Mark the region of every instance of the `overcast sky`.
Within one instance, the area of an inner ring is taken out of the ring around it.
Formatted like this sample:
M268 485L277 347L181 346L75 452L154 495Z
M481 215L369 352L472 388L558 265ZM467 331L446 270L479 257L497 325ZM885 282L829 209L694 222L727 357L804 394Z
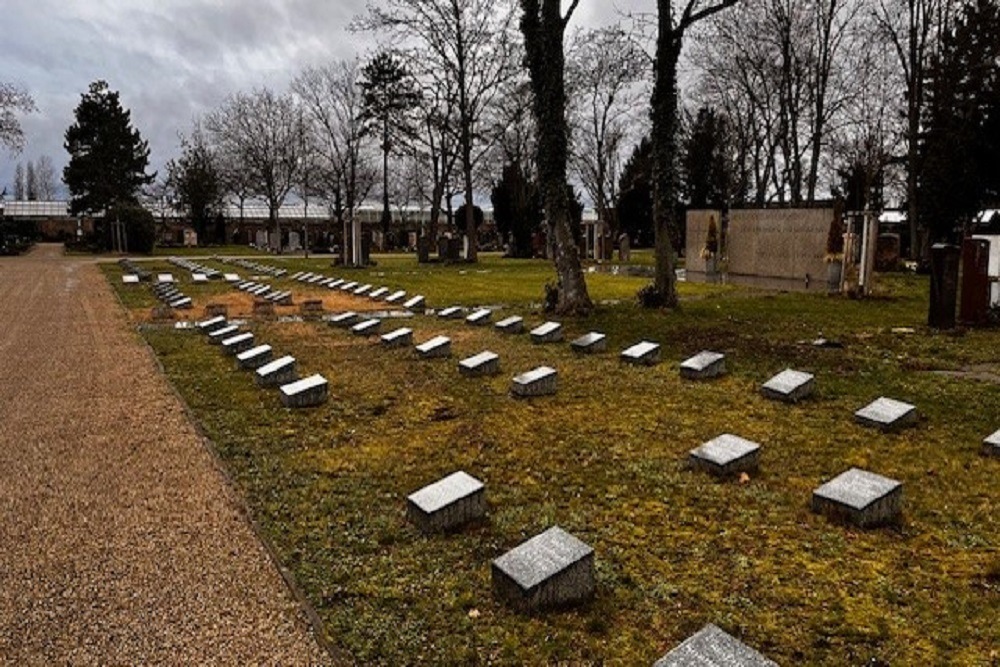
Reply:
M64 130L73 122L73 111L92 80L103 79L120 92L123 105L132 111L132 121L151 146L151 168L162 172L163 164L177 153L177 132L189 130L192 119L219 105L230 93L264 85L281 90L305 66L366 54L377 44L371 35L353 34L346 27L365 8L366 0L1 0L0 5L0 80L21 84L34 98L40 111L21 118L26 137L25 151L15 157L0 148L0 188L11 189L15 164L49 154L60 172L68 157L63 147ZM652 0L583 0L573 23L587 27L614 21L623 7L646 8Z

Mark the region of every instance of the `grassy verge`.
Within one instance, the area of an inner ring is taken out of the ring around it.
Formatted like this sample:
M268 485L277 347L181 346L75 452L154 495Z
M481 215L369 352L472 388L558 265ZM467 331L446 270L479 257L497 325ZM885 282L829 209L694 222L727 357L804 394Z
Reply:
M995 485L1000 462L979 457L979 442L1000 426L1000 385L945 378L925 371L997 363L998 331L940 334L924 329L927 282L915 277L887 277L877 298L865 301L685 284L679 313L646 312L632 305L640 279L593 275L590 292L603 304L589 320L567 322L567 338L594 328L610 335L612 353L576 358L566 345L546 346L424 316L406 320L420 341L442 332L453 337L456 359L490 348L502 356L503 374L487 380L462 379L453 360L420 362L407 350L390 351L319 323L252 323L258 339L298 358L301 373L321 372L330 380L331 401L320 409L292 413L193 332L148 328L145 335L216 445L266 533L319 612L330 637L363 664L562 663L648 664L706 623L714 622L784 665L861 665L874 658L892 664L992 664L1000 641L1000 522ZM597 599L579 609L535 616L516 615L491 598L489 560L556 523L595 547L599 585ZM418 267L411 258L385 257L375 269L340 273L427 294L431 305L498 303L536 323L544 318L533 305L552 269L542 262L506 262L491 256L475 267ZM808 511L811 489L853 465L904 481L905 516L899 527L864 532L836 526ZM452 536L423 538L405 522L405 495L459 468L485 480L491 509L488 520ZM686 451L725 431L762 443L762 470L747 483L719 482L683 468ZM882 394L913 402L923 415L918 426L895 436L861 429L851 412ZM788 366L817 373L820 394L799 406L776 404L757 395L759 383ZM522 403L506 395L511 374L544 364L560 371L559 395ZM730 375L705 385L680 381L675 363L705 347L728 353ZM614 352L641 338L661 342L665 363L649 369L620 366ZM137 298L108 265L104 269L130 308ZM820 335L843 342L843 350L817 349L807 342ZM333 272L322 260L295 260L288 267ZM285 282L304 297L311 289Z

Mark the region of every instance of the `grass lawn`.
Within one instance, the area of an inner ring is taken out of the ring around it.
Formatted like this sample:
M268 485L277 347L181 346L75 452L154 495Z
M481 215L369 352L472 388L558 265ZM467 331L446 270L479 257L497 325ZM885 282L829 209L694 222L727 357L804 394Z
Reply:
M242 245L227 245L223 246L189 247L155 247L152 254L155 257L200 257L223 256L269 256L268 252L253 247Z
M423 316L385 322L383 330L409 325L418 343L440 333L453 337L454 359L419 362L409 350L390 350L317 322L249 322L258 340L297 357L301 374L322 373L330 382L331 401L319 409L292 412L192 331L145 327L143 333L217 448L260 525L322 619L326 635L358 664L648 664L711 621L783 665L981 665L998 664L1000 606L1000 460L980 456L980 441L1000 427L1000 385L933 373L977 367L1000 375L1000 330L944 334L926 329L927 280L912 276L883 276L878 296L865 301L682 283L680 312L650 312L639 309L632 298L645 279L592 274L587 281L599 309L587 320L565 322L567 339L593 329L609 334L610 353L578 358L566 344L535 346L528 339ZM266 262L424 293L430 306L490 304L539 324L542 284L553 277L549 264L486 257L476 266L418 266L412 256L387 256L373 269L337 271L325 260L269 258ZM598 593L592 602L576 609L526 616L507 610L490 592L490 560L552 525L560 525L596 550ZM903 521L897 526L865 531L834 525L809 510L811 490L853 465L905 482ZM486 481L489 519L452 535L424 538L404 520L408 493L459 469ZM726 431L762 443L761 470L745 483L717 480L683 466L687 451ZM852 412L883 394L917 404L920 424L899 434L885 434L855 425ZM788 366L817 374L818 396L794 406L767 401L757 393L761 382ZM507 395L511 375L544 364L558 368L560 388L555 396L521 402ZM676 363L705 348L727 353L730 373L715 382L681 381ZM486 349L499 353L504 372L493 379L460 378L456 360ZM662 343L664 363L650 369L622 366L616 352L643 338ZM154 304L147 287L122 286L117 264L102 267L137 320ZM200 308L214 298L250 299L225 286L188 284L182 286ZM328 292L279 279L299 299ZM819 349L807 343L820 335L843 342L843 349ZM367 298L343 297L345 305L369 306Z

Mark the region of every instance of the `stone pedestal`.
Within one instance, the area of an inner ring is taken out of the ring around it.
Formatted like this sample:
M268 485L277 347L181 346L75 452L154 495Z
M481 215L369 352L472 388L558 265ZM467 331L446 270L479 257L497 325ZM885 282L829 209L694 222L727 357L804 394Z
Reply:
M400 328L381 336L381 342L384 348L396 348L407 347L413 344L413 333L412 329L406 328Z
M509 334L521 334L524 330L524 321L522 317L516 316L511 316L496 323L495 328L498 332Z
M437 336L419 345L415 348L415 352L421 359L445 358L451 356L451 340L443 336Z

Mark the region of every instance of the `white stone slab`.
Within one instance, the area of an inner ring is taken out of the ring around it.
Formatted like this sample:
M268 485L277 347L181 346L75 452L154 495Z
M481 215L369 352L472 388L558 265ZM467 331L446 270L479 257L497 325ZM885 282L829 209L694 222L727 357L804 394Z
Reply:
M917 420L916 407L910 404L886 397L880 398L854 413L857 422L863 425L878 428L884 431L891 431L915 424Z
M357 323L360 317L355 311L348 311L337 315L330 319L329 322L330 326L341 327L345 328L353 326Z
M495 329L503 333L514 334L519 334L523 332L524 328L524 321L523 317L517 316L511 316L500 321L495 324Z
M260 345L236 354L237 365L240 369L247 370L254 370L269 362L272 358L273 351L271 345Z
M206 320L201 321L196 324L197 329L206 334L210 333L227 325L227 319L223 316L217 316Z
M365 284L357 287L351 292L357 296L361 296L366 294L374 287L370 284Z
M327 277L323 279L318 282L318 286L324 287L328 287L334 280L335 279Z
M562 323L548 321L530 331L530 335L533 343L537 344L558 342L563 339Z
M170 301L168 305L176 309L187 309L192 307L193 303L192 299L189 297L181 297Z
M492 317L492 311L488 309L477 309L466 317L466 323L475 326L480 326L488 324Z
M122 283L127 284L136 284L140 283L140 279L138 275L134 274L124 274L122 277Z
M300 408L313 407L326 402L328 397L328 381L321 375L318 374L281 386L279 390L282 404L286 407L293 408Z
M221 347L227 354L234 355L249 349L253 346L254 338L254 333L246 332L222 340Z
M310 272L300 274L296 280L304 283L310 280L315 274Z
M157 275L157 282L160 283L169 284L175 282L174 276L169 273L161 273Z
M463 309L457 306L453 306L440 310L437 314L439 318L444 319L457 319L461 317L463 313Z
M620 357L623 362L631 364L651 366L660 363L661 346L655 342L647 341L642 341L622 351Z
M485 486L481 481L462 471L458 471L409 495L407 499L407 516L423 532L428 533L451 530L486 515Z
M380 287L373 290L368 294L369 298L373 300L377 300L382 298L389 293L389 289L385 287Z
M384 301L387 303L392 304L398 303L404 299L406 295L406 292L402 290L399 290L385 297Z
M203 273L193 273L192 278L193 282L198 283L204 283L209 282L209 276Z
M594 573L594 550L589 546L557 526L532 538L494 560L491 567L494 593L520 611L526 611L581 602L592 598L596 585Z
M369 320L362 321L351 327L351 331L354 335L365 336L374 335L378 333L381 327L381 319L367 319Z
M397 329L382 336L381 339L383 346L388 348L405 347L411 345L413 338L413 329L403 327Z
M469 377L479 377L489 375L494 375L500 373L500 358L496 353L489 351L485 351L478 354L460 361L459 366L460 373L464 376Z
M572 350L582 354L595 354L607 350L607 336L600 332L590 332L570 342Z
M726 633L716 626L710 623L654 663L654 667L778 667L778 664Z
M426 302L425 297L421 295L417 295L406 301L403 305L405 309L411 310L423 308Z
M221 344L221 341L234 335L239 331L239 327L235 325L229 325L212 331L208 334L209 340L212 344Z
M238 283L240 280L240 276L235 273L225 273L223 277L226 282L231 283Z
M705 443L689 452L689 464L694 468L707 471L718 476L727 476L744 472L750 472L758 469L760 448L759 444L731 434L723 434Z
M725 355L716 352L704 351L686 360L681 364L680 369L681 376L687 379L692 379L697 380L714 378L722 375L726 373L725 362Z
M1000 430L998 430L983 441L983 454L990 456L996 456L1000 457Z
M437 336L415 347L415 351L418 356L427 359L448 357L451 353L451 342L450 338L443 336Z
M339 289L346 281L343 279L335 279L330 282L327 286L330 290Z
M557 371L550 367L542 366L514 377L512 381L511 390L512 394L517 397L529 397L556 394L557 388Z
M297 379L296 364L296 359L291 356L285 356L273 361L272 361L257 369L255 376L256 385L263 387L275 387L295 381Z
M341 291L345 291L346 292L350 291L354 289L358 286L358 283L353 281L343 283L340 287Z
M318 274L313 276L308 280L308 284L312 284L316 285L321 284L324 279L324 275Z
M901 513L902 499L902 483L858 468L852 468L817 488L813 493L812 504L813 511L826 515L832 519L850 523L863 527L869 527L894 521Z
M305 273L300 271L293 274L288 278L291 280L298 280L301 276L305 275L303 274Z

